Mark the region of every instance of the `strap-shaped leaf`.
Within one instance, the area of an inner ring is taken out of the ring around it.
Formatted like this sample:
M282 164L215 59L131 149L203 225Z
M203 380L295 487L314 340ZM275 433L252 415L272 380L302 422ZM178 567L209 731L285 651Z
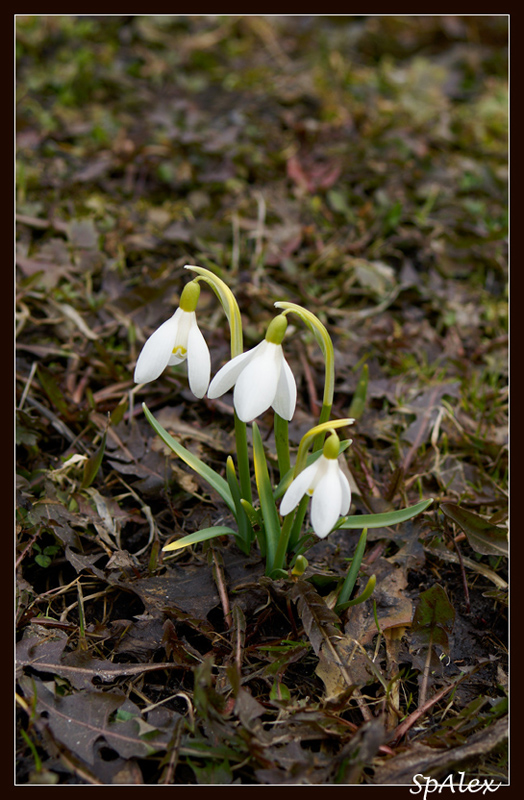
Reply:
M367 528L364 528L357 544L352 562L338 596L336 611L339 612L342 606L348 602L356 582L362 561L366 545L367 537Z
M228 534L236 535L236 532L232 529L226 526L214 526L195 532L167 545L163 549L164 552L177 550L190 545Z
M347 608L364 602L370 597L374 590L376 585L376 576L374 573L368 580L366 586L360 595L353 599L341 604L338 604L335 609L338 614Z
M346 518L343 522L337 525L336 528L346 529L373 528L386 527L398 524L406 521L425 511L433 501L433 497L407 508L392 512L387 512L378 514L362 515L357 515Z
M253 423L252 433L253 437L253 448L255 475L261 510L263 516L267 550L266 559L266 573L270 574L273 568L277 548L281 532L279 517L275 503L272 486L270 480L261 436L257 424Z
M235 517L239 528L237 539L240 548L246 555L249 554L251 543L254 537L254 533L249 521L246 511L242 506L240 488L236 474L233 459L229 456L226 463L226 474L227 480L236 509Z
M188 450L171 436L155 418L143 402L142 406L146 417L153 428L167 446L198 474L219 494L230 509L234 515L236 511L235 506L227 481L216 472Z

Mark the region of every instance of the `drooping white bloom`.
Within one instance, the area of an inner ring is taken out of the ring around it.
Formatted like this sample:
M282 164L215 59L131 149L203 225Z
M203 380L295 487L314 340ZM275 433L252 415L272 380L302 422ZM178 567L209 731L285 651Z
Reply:
M330 436L325 444L323 454L312 464L304 469L293 481L285 493L280 506L280 513L284 516L290 513L299 503L305 494L312 496L310 515L311 524L316 535L322 538L326 537L333 528L340 516L344 516L348 513L351 502L351 492L348 480L342 471L337 460L338 450L338 437L336 437L336 452L334 448L335 442Z
M198 284L192 282L185 287L180 302L180 306L169 320L163 323L147 340L139 356L134 373L134 381L139 384L152 381L159 377L166 367L176 365L187 360L189 385L194 395L200 399L204 396L209 385L211 365L209 349L196 321L195 307L199 292ZM198 292L194 289L196 285Z
M294 376L284 356L281 341L288 323L281 314L270 325L265 339L255 347L237 356L220 369L209 386L208 397L213 399L222 395L234 386L234 406L239 419L244 422L249 422L262 414L271 406L279 416L288 421L292 419L296 404L297 391Z

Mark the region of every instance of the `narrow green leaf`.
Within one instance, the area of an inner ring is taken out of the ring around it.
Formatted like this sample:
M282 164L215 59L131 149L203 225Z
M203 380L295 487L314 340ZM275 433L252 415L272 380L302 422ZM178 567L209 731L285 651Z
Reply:
M270 691L270 700L273 701L286 701L286 702L291 700L291 695L289 690L287 686L279 681L278 677L273 684Z
M260 509L255 509L252 504L243 498L242 498L240 502L250 522L258 542L261 556L265 558L267 548L266 547L264 528L264 524Z
M355 585L362 561L365 549L367 538L367 527L362 532L356 547L353 559L339 594L336 611L344 610L340 607L348 603Z
M477 552L484 555L508 555L508 535L505 529L494 525L476 514L466 510L453 503L444 503L439 506L445 515L456 523L464 532L471 547Z
M338 613L344 610L349 607L359 604L365 601L370 597L373 592L376 585L376 575L373 574L368 580L366 586L360 595L353 599L342 604L337 604L335 611Z
M367 515L358 515L347 518L340 524L337 524L336 528L346 529L371 528L387 527L404 522L414 517L422 512L430 506L434 498L430 498L415 505L398 511Z
M210 539L229 534L236 535L236 532L232 529L226 526L213 526L215 527L206 528L188 535L163 547L163 552L178 550L190 545L209 540Z
M110 415L111 423L114 426L118 425L123 419L128 407L128 398L125 396L113 410Z
M92 484L100 468L103 458L105 450L107 434L107 429L103 436L100 444L95 453L90 456L84 463L83 477L80 489L86 489Z
M251 543L254 537L253 530L251 526L246 512L241 502L241 497L240 488L236 474L233 459L229 456L226 463L226 474L227 480L235 506L235 516L239 529L237 539L239 545L245 554L249 554Z
M284 579L289 578L289 575L287 571L280 568L275 568L269 573L269 577L273 580Z
M267 553L266 558L266 573L270 574L272 569L281 532L279 517L273 495L273 491L270 480L261 436L257 424L253 422L253 440L255 475L266 536Z
M243 508L246 512L250 521L253 526L263 526L263 521L259 509L255 509L253 505L243 498L241 500L241 504Z
M145 403L142 406L146 417L153 428L167 446L198 474L220 495L234 515L236 513L235 505L227 481L178 442L169 434L150 412Z

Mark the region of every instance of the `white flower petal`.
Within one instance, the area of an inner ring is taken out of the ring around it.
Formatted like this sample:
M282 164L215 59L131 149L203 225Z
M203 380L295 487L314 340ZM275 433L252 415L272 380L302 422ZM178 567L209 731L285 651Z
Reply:
M206 342L195 320L194 321L189 332L187 346L188 377L190 389L197 398L202 398L205 394L208 387L210 378L211 362L209 350Z
M240 420L244 422L249 422L262 414L271 406L276 394L283 357L281 346L273 344L264 340L263 345L257 353L243 369L237 379L234 392L234 403L236 412Z
M340 515L340 510L342 499L342 488L338 476L339 469L338 464L335 459L327 459L327 468L324 474L317 484L314 491L310 516L312 526L317 536L323 538L328 535L336 523Z
M253 356L265 342L260 342L257 346L234 358L222 367L212 380L207 393L210 399L218 398L232 388L244 367L250 361Z
M322 455L318 460L303 470L292 482L285 493L280 506L280 512L282 516L285 516L295 508L306 493L314 489L318 470L320 465L319 464L322 458Z
M279 416L288 421L292 419L296 407L297 391L295 379L290 367L283 356L282 362L282 366L275 397L272 404L273 409Z
M179 321L178 308L174 315L160 326L147 340L140 354L135 368L134 379L135 383L145 383L155 380L164 370L168 364L177 334Z
M347 515L349 511L351 503L351 491L350 486L348 480L346 476L339 467L338 475L341 487L342 492L342 496L340 510L340 515L343 516Z

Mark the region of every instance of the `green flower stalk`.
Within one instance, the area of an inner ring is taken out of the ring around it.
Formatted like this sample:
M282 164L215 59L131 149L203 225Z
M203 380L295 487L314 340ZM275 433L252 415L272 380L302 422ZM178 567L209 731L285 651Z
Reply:
M199 277L194 280L204 280L213 290L218 298L227 317L230 329L230 341L231 359L235 358L243 353L243 339L241 313L234 294L224 281L210 271L202 267L186 265L185 268L197 273ZM252 499L249 458L246 429L245 422L240 420L235 410L234 424L241 494L244 499L251 503Z
M321 423L308 431L302 438L299 447L294 472L294 478L306 467L307 453L311 445L318 440L319 436L323 437L326 432L334 432L336 429L354 424L355 418L344 418L337 420L332 420L328 422Z
M240 312L235 296L227 284L212 272L202 267L187 265L184 268L197 273L200 277L194 280L203 280L213 289L219 300L227 317L230 328L231 350L231 357L233 358L243 352L243 343L242 324Z
M279 301L274 304L277 308L285 309L283 314L296 313L313 334L323 354L325 365L325 375L324 384L323 403L319 419L319 423L328 422L333 402L335 379L335 364L333 343L326 328L322 323L313 313L299 305L292 303L283 301ZM315 449L319 449L321 445L320 438L315 444Z

